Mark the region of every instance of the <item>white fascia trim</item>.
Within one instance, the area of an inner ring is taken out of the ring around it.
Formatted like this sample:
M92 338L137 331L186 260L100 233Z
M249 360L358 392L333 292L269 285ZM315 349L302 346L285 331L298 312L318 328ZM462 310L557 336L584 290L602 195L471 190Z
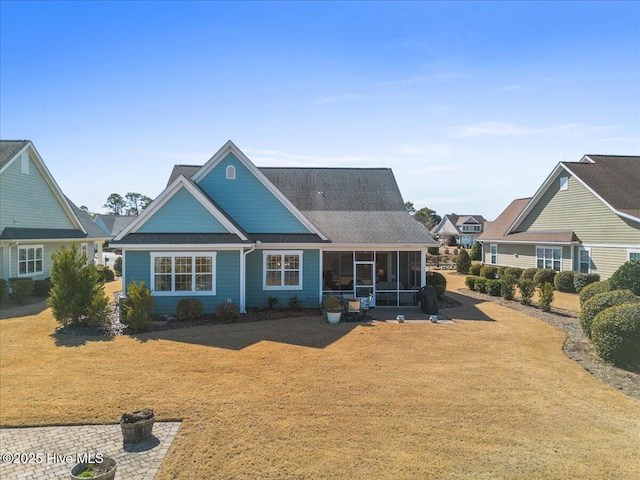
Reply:
M120 240L129 233L134 233L147 221L183 187L215 218L226 228L229 233L234 233L243 240L249 240L246 236L203 195L201 191L182 175L181 175L173 181L149 206L115 237L114 241Z
M617 248L636 249L640 249L640 244L608 244L590 243L586 243L586 242L581 244L581 246L591 248L591 247L602 248Z
M328 239L323 233L291 203L287 197L271 183L268 179L238 148L230 139L210 158L191 179L193 182L197 183L202 179L218 164L226 157L228 153L233 153L236 157L293 215L304 225L307 230L320 236L324 240Z
M65 212L73 224L86 235L87 232L69 204L57 183L41 157L32 142L28 141L26 145L0 170L1 174L18 158L26 151L31 149L32 157L36 166L37 167Z
M558 172L565 169L563 163L558 163L556 166L536 192L513 222L504 233L506 235L513 232L530 212L549 187Z
M45 239L23 239L7 240L0 242L0 245L5 245L14 242L19 242L20 245L25 244L33 244L34 242L41 243L75 243L77 244L91 242L98 242L102 241L104 243L109 237L105 237L103 238L67 238Z
M196 251L200 252L207 251L242 250L253 245L254 244L226 244L222 245L208 244L118 244L113 247L131 251L178 251L182 252L191 251Z
M628 214L620 211L616 209L602 198L597 192L592 189L592 188L573 172L572 172L570 168L563 165L564 168L590 192L599 200L613 212L618 215L636 222L640 222L640 218ZM585 156L591 163L596 163L592 161L592 160Z
M540 240L493 240L485 239L481 241L484 244L494 243L497 244L509 244L536 245L540 244ZM580 241L569 241L571 242L564 241L560 242L556 241L545 241L544 245L570 246L575 245L581 245Z

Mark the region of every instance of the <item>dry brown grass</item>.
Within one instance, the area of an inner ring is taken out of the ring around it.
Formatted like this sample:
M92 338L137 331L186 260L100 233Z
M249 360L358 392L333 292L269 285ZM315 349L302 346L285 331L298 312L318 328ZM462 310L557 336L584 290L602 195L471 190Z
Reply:
M154 408L161 419L181 418L185 421L156 478L312 478L601 479L640 478L640 403L600 383L562 353L564 333L548 324L497 304L480 302L446 312L458 320L453 324L375 322L371 326L354 324L327 325L319 318L302 318L243 324L207 326L104 340L81 337L52 338L56 324L48 310L35 316L0 321L0 419L2 426L115 422L124 411L146 407ZM463 318L489 318L494 321L470 321Z

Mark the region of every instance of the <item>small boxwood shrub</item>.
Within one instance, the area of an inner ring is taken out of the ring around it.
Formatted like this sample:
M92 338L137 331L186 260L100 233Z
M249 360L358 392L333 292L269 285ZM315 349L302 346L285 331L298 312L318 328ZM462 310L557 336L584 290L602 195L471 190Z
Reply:
M524 305L530 305L536 286L535 282L531 279L525 278L521 278L517 283L518 288L520 293L520 302Z
M627 262L621 265L613 274L609 279L611 290L625 289L630 290L636 295L640 295L640 259L636 259Z
M27 277L15 277L9 279L9 285L11 293L11 296L16 303L21 304L30 296L33 294L34 288L34 279Z
M615 306L604 310L595 316L592 323L592 341L599 356L604 360L620 366L640 366L640 302Z
M497 266L497 276L498 278L502 278L505 274L505 272L507 267L503 266L499 266L498 268Z
M176 311L177 317L179 321L193 321L199 318L202 314L202 303L199 299L193 298L184 298L179 300L176 307Z
M488 279L481 277L476 277L475 282L475 290L480 293L487 293L487 283Z
M296 311L301 310L304 306L302 302L298 297L299 296L295 295L294 296L290 298L288 302L289 308Z
M505 270L505 275L509 275L515 277L516 279L520 278L523 272L523 269L518 267L507 267Z
M636 303L640 302L640 298L634 294L629 290L614 290L597 294L584 303L581 308L580 317L580 324L583 331L587 337L591 338L591 329L593 320L596 315L608 308L618 305L629 303Z
M584 305L589 299L596 295L600 293L606 292L610 290L609 281L605 280L603 281L595 282L586 286L580 291L579 296L580 306Z
M103 266L97 267L97 270L99 275L100 281L107 282L109 282L114 281L115 277L114 273L107 265Z
M482 267L482 264L480 263L472 263L471 267L470 268L469 273L474 276L480 276L480 271Z
M216 309L215 316L219 323L233 323L238 321L240 317L240 311L238 305L232 302L226 302L218 305Z
M508 274L504 274L506 275L501 279L501 290L500 295L506 300L513 300L515 293L515 288L517 281L516 277Z
M538 285L538 292L539 296L538 301L538 305L541 310L545 312L550 312L554 297L554 288L552 284L547 282L545 282Z
M600 281L600 275L593 273L582 273L576 272L574 275L574 287L576 292L580 293L583 288L588 285Z
M115 274L118 276L122 276L122 256L117 256L114 262L114 266L113 266Z
M442 299L444 297L444 293L446 289L447 282L445 276L438 272L432 271L428 271L426 277L426 281L427 285L431 285L436 288L437 296L438 299Z
M475 291L475 280L480 277L472 276L467 276L465 279L465 283L467 287L468 288L473 291Z
M495 279L497 275L497 267L493 266L485 265L486 266L482 266L480 272L480 276L487 279Z
M524 270L523 271L521 277L526 279L533 280L535 275L538 271L540 269L536 268L528 268Z
M34 288L33 295L43 297L48 297L49 293L52 288L52 284L50 279L45 279L41 280L34 280Z
M554 279L554 283L555 289L561 292L570 293L575 293L576 291L574 285L574 279L576 272L570 271L561 271L556 274Z
M468 274L471 267L471 260L467 251L463 249L460 252L457 257L456 264L456 272L464 274Z
M7 281L4 279L0 279L0 300L4 299L5 296L7 292Z
M487 293L492 296L500 296L501 294L501 289L502 281L499 279L486 279L486 293Z
M548 268L543 269L539 269L534 276L533 281L538 285L545 283L550 283L552 287L553 287L556 274L555 270Z

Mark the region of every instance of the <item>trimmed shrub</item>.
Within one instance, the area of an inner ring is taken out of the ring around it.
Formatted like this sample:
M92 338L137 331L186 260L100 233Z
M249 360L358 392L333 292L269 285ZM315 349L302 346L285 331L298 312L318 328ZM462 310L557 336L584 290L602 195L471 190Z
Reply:
M636 295L640 295L640 259L632 260L625 263L620 266L609 279L611 290L625 289L630 290Z
M290 309L295 310L301 310L304 306L302 302L300 300L297 295L295 295L289 299L288 304Z
M179 300L176 307L176 311L177 317L179 321L193 321L199 318L202 314L202 303L199 299L193 298L184 298Z
M277 297L275 296L269 296L267 300L269 310L270 309L272 309L278 302L279 301Z
M123 303L124 311L126 322L132 329L135 332L145 331L151 328L152 322L152 313L154 304L154 300L149 290L143 281L136 283L135 281L128 284L127 289L127 296Z
M233 323L238 321L240 317L240 311L238 305L232 302L226 302L218 305L216 309L215 315L217 320L222 323Z
M501 289L502 281L499 279L486 279L486 293L487 293L492 296L500 296L501 294Z
M592 339L597 353L604 360L620 366L640 366L640 302L630 304L624 304L609 308L601 312L592 321Z
M472 263L471 267L470 268L469 273L474 276L480 276L480 271L482 267L482 264L480 263Z
M445 277L441 273L433 271L428 271L426 277L426 281L427 285L431 285L436 288L437 296L438 299L442 299L444 297L444 293L446 289L447 282Z
M476 277L475 282L475 290L480 293L487 293L487 285L488 279L481 277Z
M52 289L52 284L50 279L45 279L41 280L34 280L34 288L33 295L43 297L48 297L51 289Z
M16 303L21 304L30 296L33 294L34 288L34 279L27 277L15 277L9 279L9 287L11 292L11 296Z
M480 272L480 276L487 279L495 279L497 275L497 267L493 266L485 265L486 266L482 266Z
M535 275L538 271L540 269L536 268L528 268L524 270L523 271L521 277L526 279L533 280Z
M579 296L580 306L584 305L589 299L598 294L606 292L610 290L609 280L605 280L603 281L595 282L586 286L580 291Z
M503 266L499 266L497 269L497 277L500 278L504 276L507 267Z
M449 246L457 246L457 241L455 237L456 236L451 235L446 238L446 245Z
M5 296L7 292L7 281L4 279L0 279L0 300L4 299Z
M600 275L593 273L588 273L588 274L576 272L574 275L574 288L577 293L580 293L583 288L588 285L600 281Z
M547 282L544 282L538 285L538 292L539 296L538 301L538 305L541 310L545 312L550 312L554 297L554 288L552 284Z
M525 278L521 278L517 283L518 288L520 293L520 302L524 305L530 305L536 286L535 282L531 279Z
M482 245L478 242L474 242L474 243L471 248L470 255L471 260L474 261L478 261L482 260Z
M518 267L507 267L505 270L505 276L509 275L514 277L518 280L520 278L523 272L523 269Z
M467 251L463 249L460 252L457 257L456 264L456 272L464 274L468 274L471 267L471 259Z
M122 256L117 256L114 262L114 269L115 275L120 276L122 276Z
M576 292L574 285L574 278L577 272L569 271L562 271L557 273L554 279L554 283L555 289L561 292L572 293Z
M473 291L475 290L475 277L473 276L467 276L465 279L465 284L467 287L468 288Z
M555 276L557 272L555 270L548 268L538 270L534 276L533 281L538 285L545 283L549 283L553 288Z
M591 338L591 330L593 319L601 312L608 308L618 305L629 303L636 303L640 302L640 298L634 294L629 290L614 290L597 294L584 303L581 308L580 317L580 324L583 331L587 337Z
M515 293L515 288L517 281L516 277L508 274L504 274L506 275L501 279L501 288L500 295L506 300L513 300Z
M113 271L107 266L106 265L104 266L98 266L97 269L99 276L99 281L106 282L110 282L115 280L115 275Z

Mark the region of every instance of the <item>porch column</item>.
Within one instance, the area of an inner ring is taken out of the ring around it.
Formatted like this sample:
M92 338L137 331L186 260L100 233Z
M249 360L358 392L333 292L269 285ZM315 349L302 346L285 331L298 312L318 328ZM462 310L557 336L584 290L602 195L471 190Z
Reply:
M425 286L426 284L426 251L421 249L420 253L421 257L420 258L420 266L421 278L420 276L421 287Z

